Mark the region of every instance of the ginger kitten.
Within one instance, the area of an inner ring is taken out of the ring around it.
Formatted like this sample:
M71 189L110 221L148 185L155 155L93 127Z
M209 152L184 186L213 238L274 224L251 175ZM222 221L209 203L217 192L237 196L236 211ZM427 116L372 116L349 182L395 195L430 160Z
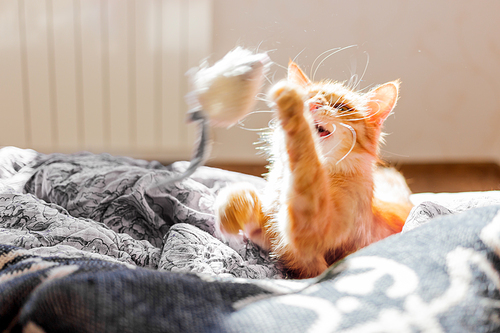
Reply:
M403 178L394 170L386 170L376 179L395 184L396 193L393 202L384 201L374 196L374 177L378 175L377 166L382 125L397 103L399 85L397 81L386 83L366 93L355 92L341 83L332 81L312 82L293 61L288 66L288 80L276 83L267 95L276 113L278 121L275 129L266 135L270 163L267 185L261 194L251 184L235 184L222 190L216 202L217 221L222 231L229 234L237 234L241 230L255 243L268 250L277 258L298 278L314 277L323 272L328 266L357 250L392 234L400 232L412 207L409 201L409 191Z

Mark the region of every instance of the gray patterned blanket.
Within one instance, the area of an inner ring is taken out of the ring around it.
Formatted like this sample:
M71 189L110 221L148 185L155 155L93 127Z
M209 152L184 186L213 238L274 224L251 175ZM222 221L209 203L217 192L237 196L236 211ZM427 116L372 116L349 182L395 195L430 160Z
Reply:
M33 151L7 147L0 150L0 331L53 332L331 332L455 332L460 331L493 332L500 330L500 205L500 198L496 192L470 198L466 195L449 203L434 200L419 203L412 212L402 234L395 235L355 253L317 278L302 281L287 279L287 272L245 238L225 240L215 228L212 204L219 189L234 181L246 181L262 187L263 182L260 178L204 167L183 182L152 190L150 186L184 170L187 164L182 162L166 165L104 154L45 155Z

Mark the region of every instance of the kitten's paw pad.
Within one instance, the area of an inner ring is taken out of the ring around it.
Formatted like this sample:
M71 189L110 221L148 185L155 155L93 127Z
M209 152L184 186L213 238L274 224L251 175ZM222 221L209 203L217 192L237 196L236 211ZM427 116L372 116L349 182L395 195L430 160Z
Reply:
M216 222L221 231L230 234L238 234L240 230L246 231L250 229L260 228L259 221L259 217L261 206L256 190L251 184L233 184L221 190L216 200L215 205Z
M291 116L296 113L302 113L304 108L304 94L299 86L293 84L286 81L280 81L271 88L268 95L268 99L276 105L280 116Z

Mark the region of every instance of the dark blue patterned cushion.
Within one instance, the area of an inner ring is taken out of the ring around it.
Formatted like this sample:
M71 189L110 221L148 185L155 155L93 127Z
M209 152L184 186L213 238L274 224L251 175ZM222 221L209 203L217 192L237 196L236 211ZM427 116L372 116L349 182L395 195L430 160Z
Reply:
M0 149L0 163L7 171L0 174L0 330L50 332L409 332L500 332L500 206L477 208L463 212L429 203L417 206L412 214L419 222L411 230L385 239L353 254L317 278L306 280L276 279L287 275L280 267L245 239L224 241L213 227L211 204L218 190L229 182L245 180L261 185L259 179L203 167L188 180L172 187L150 191L147 185L184 169L185 163L168 166L106 155L46 155L30 153L29 157L20 150L7 159ZM23 178L27 194L19 192ZM9 165L9 161L18 161L16 169Z

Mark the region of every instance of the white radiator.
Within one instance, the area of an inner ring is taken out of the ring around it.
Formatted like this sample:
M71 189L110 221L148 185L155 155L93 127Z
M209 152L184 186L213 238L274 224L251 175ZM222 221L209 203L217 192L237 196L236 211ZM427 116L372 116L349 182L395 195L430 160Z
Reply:
M195 127L185 124L186 105L183 99L188 89L185 72L210 54L212 30L212 4L210 0L0 0L0 146L12 145L44 152L73 152L83 150L120 154L149 159L171 160L191 157Z

